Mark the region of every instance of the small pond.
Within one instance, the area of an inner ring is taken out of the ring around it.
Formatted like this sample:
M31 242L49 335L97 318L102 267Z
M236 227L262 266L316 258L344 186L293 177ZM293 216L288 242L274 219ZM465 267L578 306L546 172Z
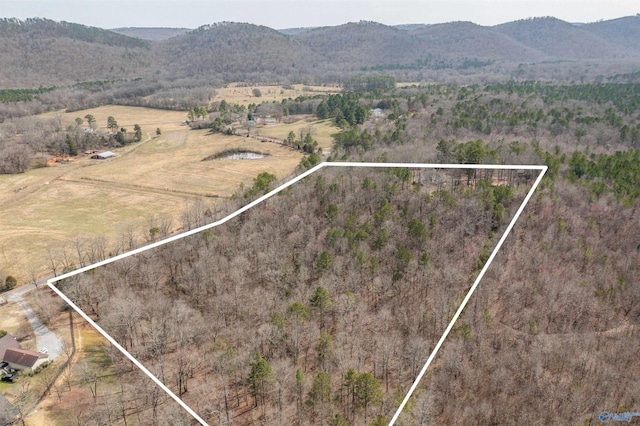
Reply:
M225 151L214 154L203 159L202 161L206 161L218 159L241 160L254 160L266 158L270 154L266 154L252 151L233 149L225 150Z
M228 154L221 158L225 159L238 160L245 159L252 160L265 158L268 155L264 154L255 152L235 152L237 153L232 153Z

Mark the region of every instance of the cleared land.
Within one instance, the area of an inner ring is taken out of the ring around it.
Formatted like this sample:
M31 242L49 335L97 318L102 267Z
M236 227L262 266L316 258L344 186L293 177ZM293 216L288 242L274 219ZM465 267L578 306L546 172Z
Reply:
M146 136L146 132L155 132L156 128L160 127L163 132L169 131L183 130L187 128L183 124L187 117L186 112L178 111L161 110L149 108L120 106L110 105L96 108L66 113L56 112L52 112L41 115L41 117L48 118L60 119L64 127L75 124L74 120L79 117L84 121L82 126L87 126L87 121L83 118L88 114L92 115L96 118L95 127L106 129L108 116L113 116L118 123L119 127L125 127L128 131L133 132L133 125L137 124L141 126Z
M214 103L224 100L230 103L242 104L246 106L252 103L258 104L263 102L278 101L289 98L295 98L299 96L312 96L318 94L326 94L341 93L342 89L338 86L308 86L299 84L288 86L245 86L241 83L233 83L221 88L216 88L216 94L213 99ZM254 89L260 90L261 96L257 97L252 93Z
M209 133L205 130L192 131L183 123L187 113L130 107L109 106L64 114L60 113L48 114L66 125L73 124L75 118L93 114L98 125L106 124L107 116L115 117L119 125L132 131L133 124L140 124L144 135L142 142L113 150L118 156L104 161L93 160L81 155L69 163L29 171L23 175L0 175L0 223L4 223L0 239L0 271L16 276L21 284L35 275L50 274L48 251L55 252L59 262L75 256L73 242L79 237L104 237L111 243L121 236L125 229L134 226L144 230L149 216L154 213L168 213L173 219L173 231L179 228L182 213L188 205L205 196L213 204L216 197L226 197L235 193L240 185L251 186L253 178L265 171L274 174L280 179L287 177L299 163L302 153L287 147L250 138ZM260 129L263 135L273 132L273 136L283 138L292 130L310 127L314 136L326 152L330 146L330 134L336 131L326 122L314 123L302 122ZM266 158L258 160L200 160L228 149L239 149L269 154ZM154 134L157 127L163 131L159 137Z
M289 124L283 123L279 123L256 128L254 133L262 136L275 138L283 140L287 138L289 132L293 131L298 140L309 132L318 143L324 153L328 153L331 148L333 139L331 135L340 130L335 126L332 120L327 120L317 121L313 116L309 116L301 120Z

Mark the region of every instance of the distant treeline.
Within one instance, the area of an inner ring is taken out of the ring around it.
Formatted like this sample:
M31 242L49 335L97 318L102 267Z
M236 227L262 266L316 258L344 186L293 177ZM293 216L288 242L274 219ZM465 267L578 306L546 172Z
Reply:
M569 99L586 101L600 105L610 102L619 110L627 114L637 111L640 107L640 84L634 83L599 83L572 85L556 85L544 83L537 81L530 81L522 82L511 81L487 86L486 90L493 92L506 92L511 94L515 93L520 95L539 94L547 105L555 102Z
M396 81L395 77L389 76L365 76L359 77L352 78L344 82L343 86L346 91L385 91L393 89L396 87Z
M383 64L366 67L362 67L360 71L379 71L402 70L418 70L429 69L433 70L452 69L458 69L462 70L485 67L493 64L496 61L490 60L481 60L477 58L465 59L457 62L436 58L432 55L428 55L425 59L419 59L411 63L405 64L393 63L395 64Z
M40 94L47 93L53 91L57 89L57 87L52 87L33 89L0 89L0 102L3 103L19 102L24 101L29 101L33 100L35 96Z

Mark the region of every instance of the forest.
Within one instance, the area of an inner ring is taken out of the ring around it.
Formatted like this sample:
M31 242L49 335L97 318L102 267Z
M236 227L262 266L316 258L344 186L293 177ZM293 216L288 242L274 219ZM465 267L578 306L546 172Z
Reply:
M529 172L430 171L407 169L322 171L222 226L63 282L60 288L211 424L387 424L518 204L536 176ZM512 164L546 164L550 169L432 366L398 420L399 424L502 423L505 415L516 422L531 424L596 422L599 411L623 411L637 405L635 379L639 376L633 355L637 350L639 258L637 141L622 129L638 128L640 116L624 93L633 93L635 86L586 84L568 89L562 85L511 82L501 86L430 85L290 100L270 107L316 108L316 113L337 121L361 107L383 108L386 116L343 125L327 161L422 162ZM156 401L120 394L130 421L134 412L160 425ZM232 199L229 212L277 185L264 175ZM109 410L110 395L103 395L82 420L97 423L116 416ZM105 372L120 368L130 378L136 374L115 351Z
M140 142L143 130L118 126L119 116L100 124L82 110L105 105L141 106L183 112L187 131L234 132L256 119L329 121L337 126L331 150L320 151L310 132L291 132L282 145L305 153L293 177L321 162L345 162L547 165L546 175L399 418L397 424L598 424L600 413L639 412L640 232L640 78L637 16L577 26L552 18L537 18L488 27L462 22L399 29L371 22L285 32L247 24L217 23L162 40L146 41L99 29L38 19L0 21L0 174L30 174L53 156L73 156L90 149ZM322 169L221 226L61 281L58 287L209 424L387 425L537 175L529 170L423 169L407 167ZM66 371L52 389L50 416L59 425L191 425L195 420L112 346L105 342ZM124 230L117 240L80 236L47 253L52 276L170 236L172 227L187 231L226 216L282 183L266 170L214 208L203 201L186 206L179 225L160 215ZM272 101L256 91L249 105L213 98L226 84L240 81L249 88L265 82L282 91L293 83L340 85L342 93L308 95ZM70 310L56 296L40 291L30 302L42 319ZM62 126L62 111L78 113L74 124Z
M324 171L223 226L94 272L65 280L60 288L138 359L147 364L174 392L193 404L190 396L203 386L225 403L203 408L202 415L217 409L224 419L245 423L260 417L262 422L282 424L339 421L367 424L374 419L386 423L397 407L399 397L408 388L470 285L536 175L523 172L459 170L454 172L410 169ZM456 331L456 338L470 338L469 326L463 323ZM155 302L152 306L142 302L151 296Z

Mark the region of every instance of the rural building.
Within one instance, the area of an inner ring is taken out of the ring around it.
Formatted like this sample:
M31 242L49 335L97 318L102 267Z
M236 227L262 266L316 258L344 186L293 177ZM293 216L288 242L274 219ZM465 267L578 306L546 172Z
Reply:
M4 357L6 349L22 349L20 344L11 334L7 334L0 339L0 361L2 361Z
M41 353L22 349L12 348L6 348L3 358L3 361L8 363L10 367L16 370L24 370L29 369L34 370L42 364L48 361L48 355Z
M382 109L378 108L377 108L371 110L371 114L372 118L383 118L384 116Z
M106 151L101 153L95 154L90 157L92 159L98 159L103 160L109 158L114 157L116 154L110 151Z

